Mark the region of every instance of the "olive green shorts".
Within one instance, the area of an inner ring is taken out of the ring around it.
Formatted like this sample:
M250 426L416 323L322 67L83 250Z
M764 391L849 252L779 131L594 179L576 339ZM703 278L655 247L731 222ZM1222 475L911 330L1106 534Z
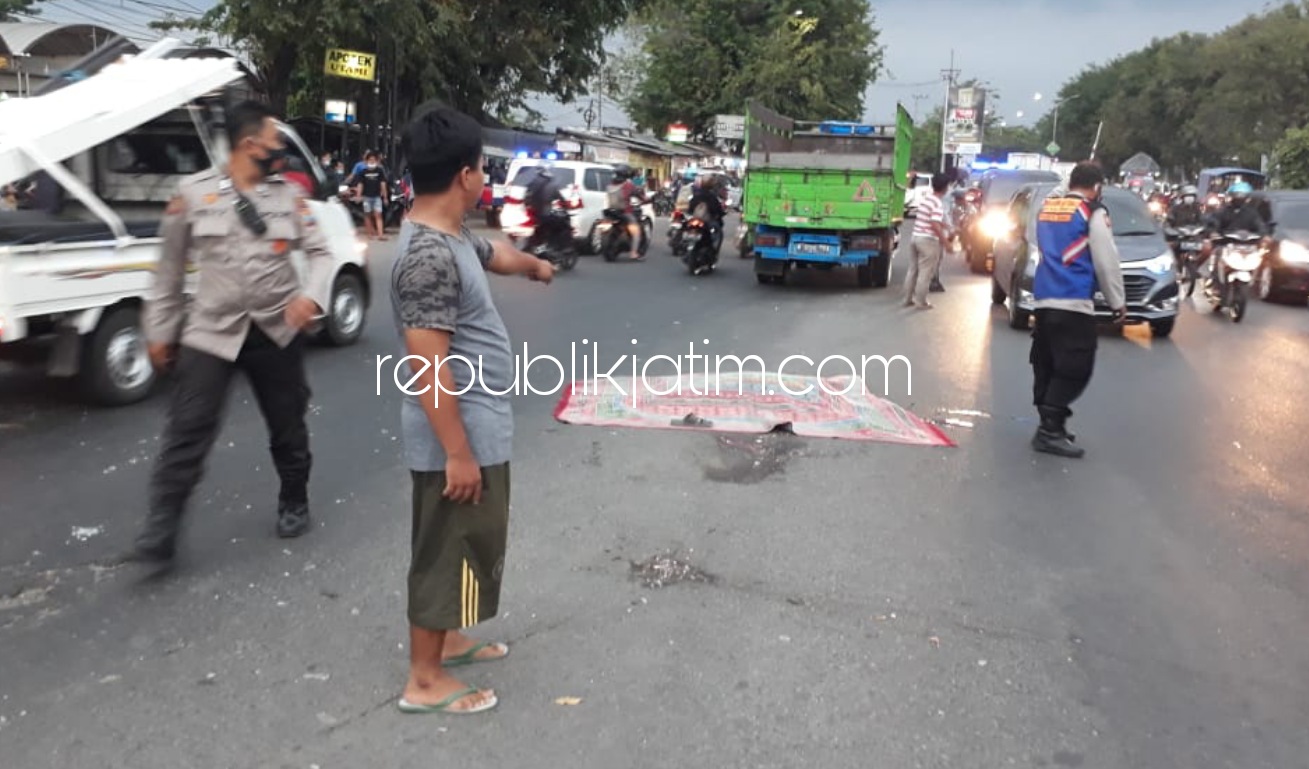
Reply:
M456 503L442 496L446 483L445 472L411 472L413 484L412 558L408 579L408 617L411 625L427 630L451 630L468 628L497 615L506 549L510 488L509 463L481 468L483 486L480 503Z

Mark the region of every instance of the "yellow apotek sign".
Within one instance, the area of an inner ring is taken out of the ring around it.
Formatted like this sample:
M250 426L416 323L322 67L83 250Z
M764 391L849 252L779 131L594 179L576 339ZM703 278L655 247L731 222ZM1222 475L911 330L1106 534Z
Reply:
M340 49L327 49L324 73L334 76L369 81L373 81L375 76L376 54L358 52Z

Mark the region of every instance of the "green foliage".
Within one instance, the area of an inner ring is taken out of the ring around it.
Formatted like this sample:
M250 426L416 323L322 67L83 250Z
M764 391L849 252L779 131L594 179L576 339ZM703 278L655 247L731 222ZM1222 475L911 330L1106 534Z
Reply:
M1057 99L1069 99L1059 107L1057 140L1066 159L1088 158L1099 121L1105 121L1097 156L1112 173L1124 159L1140 151L1152 155L1163 167L1192 177L1205 166L1237 164L1258 169L1261 155L1269 152L1289 128L1309 124L1309 2L1289 3L1248 18L1213 37L1182 34L1156 41L1141 50L1081 72L1062 88ZM1048 137L1053 127L1053 112L1037 125L1038 132Z
M1276 146L1273 159L1278 169L1278 178L1281 186L1293 189L1309 189L1309 127L1290 128Z
M33 14L39 12L34 8L40 0L0 0L0 21L18 21L19 19L12 15L16 13Z
M400 99L407 108L436 97L482 120L524 109L531 93L545 93L567 101L583 93L599 68L604 37L644 3L640 0L574 0L568 3L541 3L528 8L512 0L285 0L273 4L264 0L224 0L199 19L160 24L210 33L239 42L263 77L265 90L275 107L290 114L319 114L324 97L357 98L364 109L371 103L372 85L325 77L322 72L326 49L336 47L379 54L381 85L389 87L393 76L398 77Z
M707 139L716 114L743 114L749 99L756 99L770 108L796 119L861 119L864 93L882 70L883 54L871 9L865 0L807 0L802 16L795 16L796 3L783 0L703 0L690 4L668 0L653 0L630 28L638 46L633 54L621 58L620 68L627 88L620 99L637 125L660 133L672 122L686 123L694 139Z

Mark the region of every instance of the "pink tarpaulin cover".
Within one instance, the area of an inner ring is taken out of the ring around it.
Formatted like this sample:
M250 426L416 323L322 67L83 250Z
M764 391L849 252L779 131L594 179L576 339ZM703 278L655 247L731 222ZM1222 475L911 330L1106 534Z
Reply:
M923 446L953 446L957 445L934 425L888 400L867 393L860 379L848 377L819 378L776 374L747 373L707 378L703 375L652 377L644 379L616 378L573 383L555 408L555 418L563 424L695 430L737 433L767 433L785 424L797 436L885 442Z

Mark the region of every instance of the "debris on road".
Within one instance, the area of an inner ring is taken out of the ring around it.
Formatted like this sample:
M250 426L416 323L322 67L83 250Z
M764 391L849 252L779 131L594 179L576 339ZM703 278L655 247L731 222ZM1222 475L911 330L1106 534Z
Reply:
M103 526L84 527L78 526L74 526L71 530L71 537L81 542L86 542L91 538L102 534L104 530Z
M928 639L934 648L940 648L941 642L938 636L932 636Z
M581 703L582 699L578 697L565 696L555 699L555 704L565 706L574 706Z
M631 562L631 571L634 577L640 578L647 588L660 588L667 585L683 582L713 583L716 578L685 561L679 559L675 553L669 552L651 557L640 563Z

